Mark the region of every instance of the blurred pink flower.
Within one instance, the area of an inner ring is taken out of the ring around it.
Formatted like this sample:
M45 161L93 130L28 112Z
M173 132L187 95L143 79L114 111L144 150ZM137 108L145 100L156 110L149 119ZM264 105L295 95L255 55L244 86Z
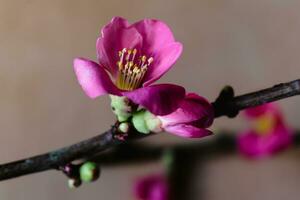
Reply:
M178 109L174 112L168 115L162 116L158 116L162 123L162 129L170 133L183 137L194 138L198 138L206 136L212 134L212 132L206 129L211 125L214 119L214 113L212 105L204 98L194 93L188 93L185 98L180 104Z
M157 174L153 175L152 175L140 178L136 183L134 189L134 194L137 199L142 200L167 200L168 198L168 185L165 176Z
M95 98L102 95L109 94L120 96L125 96L135 103L144 107L155 115L165 115L170 113L177 109L179 102L185 97L185 90L183 87L171 84L163 84L151 85L169 70L181 54L182 50L182 44L175 41L173 34L167 25L159 20L149 19L145 19L130 25L127 20L120 17L115 17L107 25L102 28L100 37L98 38L96 46L98 58L98 63L84 58L76 58L74 61L74 68L78 81L87 95L91 98Z
M283 116L278 107L274 104L264 104L264 105L253 108L248 109L244 112L249 119L254 121L254 127L250 130L243 132L238 138L237 143L239 151L244 155L249 157L256 158L260 158L266 156L268 156L285 149L292 144L292 132L284 121Z

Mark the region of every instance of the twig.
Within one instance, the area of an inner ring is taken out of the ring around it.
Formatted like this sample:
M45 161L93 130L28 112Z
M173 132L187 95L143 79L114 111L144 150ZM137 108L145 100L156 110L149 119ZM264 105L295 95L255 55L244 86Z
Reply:
M239 96L234 97L234 93L231 87L227 88L225 87L218 98L214 104L215 110L215 117L225 116L232 117L237 115L238 111L242 110L246 108L254 107L260 105L271 102L286 98L300 94L300 79L289 82L279 84L269 88L254 92Z
M85 158L99 153L107 149L134 139L148 136L153 134L146 135L134 133L130 133L131 136L125 141L118 140L114 137L117 133L117 129L114 125L111 129L102 134L78 143L73 145L50 152L10 163L0 165L0 180L4 180L24 175L43 171L53 169L57 169L61 166L71 162L77 159ZM282 99L300 94L300 80L296 80L291 82L280 84L270 88L263 90L239 96L235 97L234 98L233 89L229 87L225 88L217 99L213 104L215 111L215 117L226 116L233 117L237 115L240 110L247 108Z

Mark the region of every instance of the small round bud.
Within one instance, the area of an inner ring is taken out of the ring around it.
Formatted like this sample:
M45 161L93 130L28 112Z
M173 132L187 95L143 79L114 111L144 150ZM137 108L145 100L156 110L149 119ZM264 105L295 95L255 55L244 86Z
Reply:
M130 100L126 97L121 97L113 95L110 95L111 101L111 107L114 114L116 115L119 122L123 122L127 120L128 120L129 117L132 116L132 107L130 104Z
M68 186L70 189L74 189L80 186L82 182L80 179L76 178L70 178L72 179L68 179Z
M147 134L151 132L161 132L162 130L161 125L162 127L162 123L161 121L158 117L154 115L150 112L146 110L140 110L140 111L133 114L132 121L133 125L136 129L138 132L142 133Z
M86 162L81 166L79 171L80 173L80 179L84 182L91 182L97 180L100 174L100 169L98 165L96 163L92 162Z
M133 125L138 132L145 134L149 134L151 132L148 127L145 120L144 115L145 117L145 111L144 110L140 111L136 113L135 112L132 118L132 121Z
M125 122L123 123L121 123L118 128L119 128L120 131L124 133L127 133L129 130L129 124Z
M146 124L149 130L153 132L157 133L162 131L162 123L160 119L156 116L150 112L148 111L146 111L144 117Z

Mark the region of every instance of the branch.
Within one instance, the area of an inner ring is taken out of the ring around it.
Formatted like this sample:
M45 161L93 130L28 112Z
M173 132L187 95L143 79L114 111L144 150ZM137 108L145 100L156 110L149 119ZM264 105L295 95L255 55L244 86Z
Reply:
M253 107L267 103L275 101L286 98L300 94L300 79L289 82L279 84L269 88L254 92L239 96L234 97L234 93L232 87L224 88L220 95L217 99L213 104L215 108L215 117L225 116L232 117L236 116L238 113L238 111L248 108Z
M0 165L0 180L4 180L17 177L24 175L43 171L52 169L56 169L75 160L88 157L99 153L107 149L132 140L141 138L152 135L152 134L145 135L134 132L124 141L119 140L114 137L118 132L115 125L111 129L102 134L78 143L73 145L50 152L10 163ZM286 98L300 94L300 80L296 80L291 82L280 84L273 87L240 96L234 97L234 93L232 87L227 87L223 89L216 101L213 104L215 111L215 117L225 116L232 117L236 116L240 110L252 107L266 103Z

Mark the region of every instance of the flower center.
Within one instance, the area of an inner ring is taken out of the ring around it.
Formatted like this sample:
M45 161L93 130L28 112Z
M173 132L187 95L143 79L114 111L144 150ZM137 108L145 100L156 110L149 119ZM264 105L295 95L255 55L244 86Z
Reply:
M267 135L272 133L272 131L276 125L276 122L274 117L269 115L264 115L266 116L262 116L257 119L256 118L254 129L255 127L255 131L260 135Z
M141 86L142 81L150 64L154 61L152 57L148 58L144 55L137 58L137 50L135 49L128 49L128 51L125 47L122 51L119 51L119 60L117 63L118 69L119 71L116 83L119 88L125 90L132 90L137 88Z

